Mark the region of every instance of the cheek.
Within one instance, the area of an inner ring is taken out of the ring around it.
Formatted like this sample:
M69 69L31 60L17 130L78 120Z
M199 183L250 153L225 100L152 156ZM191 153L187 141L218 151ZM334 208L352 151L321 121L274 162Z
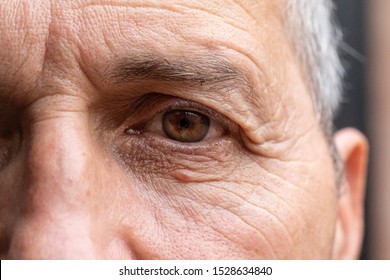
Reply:
M295 160L287 161L280 159L261 159L257 161L248 162L244 169L246 174L247 182L254 186L256 190L252 195L251 199L257 207L257 212L266 211L265 215L257 216L261 226L260 230L266 230L271 244L279 259L313 259L330 258L337 212L337 196L332 162L329 156L319 156L316 161ZM237 176L237 181L243 179ZM327 155L325 150L322 155ZM267 219L267 214L272 219Z
M122 223L120 228L127 245L135 250L140 258L227 259L264 259L329 258L333 233L335 202L335 193L331 179L327 183L325 174L316 174L313 163L297 163L267 160L260 164L252 160L232 144L226 153L226 142L221 150L214 146L214 154L193 151L186 154L178 150L174 152L161 154L152 146L141 145L122 158L123 167L127 170L121 185L120 197L114 199L122 202L116 206ZM329 172L321 169L331 177Z

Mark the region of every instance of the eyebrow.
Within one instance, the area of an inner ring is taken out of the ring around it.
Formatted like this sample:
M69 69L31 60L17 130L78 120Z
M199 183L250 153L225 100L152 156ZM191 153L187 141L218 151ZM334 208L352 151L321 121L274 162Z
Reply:
M233 87L242 87L251 92L252 87L251 80L248 74L242 69L238 68L229 62L227 58L217 55L210 55L195 57L159 56L148 55L122 59L118 61L109 73L109 77L114 79L116 83L148 81L173 82L185 83L187 85L194 85L226 88Z

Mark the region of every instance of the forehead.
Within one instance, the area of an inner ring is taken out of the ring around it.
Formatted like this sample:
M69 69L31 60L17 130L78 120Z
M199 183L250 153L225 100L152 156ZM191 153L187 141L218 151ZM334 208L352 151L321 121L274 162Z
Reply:
M275 64L275 59L284 60L282 46L285 39L281 14L282 8L280 1L136 1L129 0L96 1L27 1L19 0L0 7L0 31L2 35L2 47L0 51L0 59L5 67L0 68L1 83L27 89L33 88L37 81L55 75L61 78L81 75L78 70L99 82L104 71L118 57L142 55L146 52L162 55L195 56L204 53L213 54L218 53L228 56L235 64L247 64L259 68L268 68Z
M265 0L261 1L241 1L223 0L213 1L169 0L165 1L147 0L138 1L130 0L104 0L100 1L86 0L68 0L60 1L46 0L38 1L16 0L1 6L1 30L4 32L8 30L14 34L19 31L27 31L41 35L58 29L49 30L49 27L56 27L56 23L61 24L64 29L68 28L68 31L86 31L93 32L95 29L87 29L93 26L105 30L126 32L129 23L139 28L146 27L152 31L162 32L173 31L177 32L183 29L210 31L211 35L215 35L215 27L222 27L220 23L225 23L224 29L229 26L233 29L251 31L251 28L266 27L265 25L275 24L275 19L280 16L281 6L280 1ZM132 30L131 35L135 35L137 30Z

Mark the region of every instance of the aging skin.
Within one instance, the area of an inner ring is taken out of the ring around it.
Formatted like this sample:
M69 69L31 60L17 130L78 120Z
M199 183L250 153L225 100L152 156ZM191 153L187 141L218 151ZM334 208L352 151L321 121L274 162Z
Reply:
M358 132L349 129L338 134L335 141L346 164L346 175L342 186L336 186L336 174L328 143L316 118L304 74L287 35L283 20L284 1L149 1L115 0L43 1L3 0L0 7L0 246L2 258L21 259L283 259L355 258L360 248L366 143Z

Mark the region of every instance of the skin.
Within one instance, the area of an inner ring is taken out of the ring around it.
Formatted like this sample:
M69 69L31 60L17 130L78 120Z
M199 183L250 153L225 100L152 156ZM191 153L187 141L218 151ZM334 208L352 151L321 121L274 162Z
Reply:
M283 1L40 1L2 1L0 8L0 193L0 246L2 259L320 259L357 257L361 241L363 189L367 146L361 134L352 130L341 132L335 140L347 169L341 193L336 185L336 174L328 143L317 121L303 73L283 25ZM205 138L198 142L182 142L171 139L163 132L161 117L168 107L199 112L210 118L210 128ZM166 63L151 75L139 75L137 66L146 60ZM163 75L168 65L177 67L170 79ZM219 65L232 71L210 71Z

